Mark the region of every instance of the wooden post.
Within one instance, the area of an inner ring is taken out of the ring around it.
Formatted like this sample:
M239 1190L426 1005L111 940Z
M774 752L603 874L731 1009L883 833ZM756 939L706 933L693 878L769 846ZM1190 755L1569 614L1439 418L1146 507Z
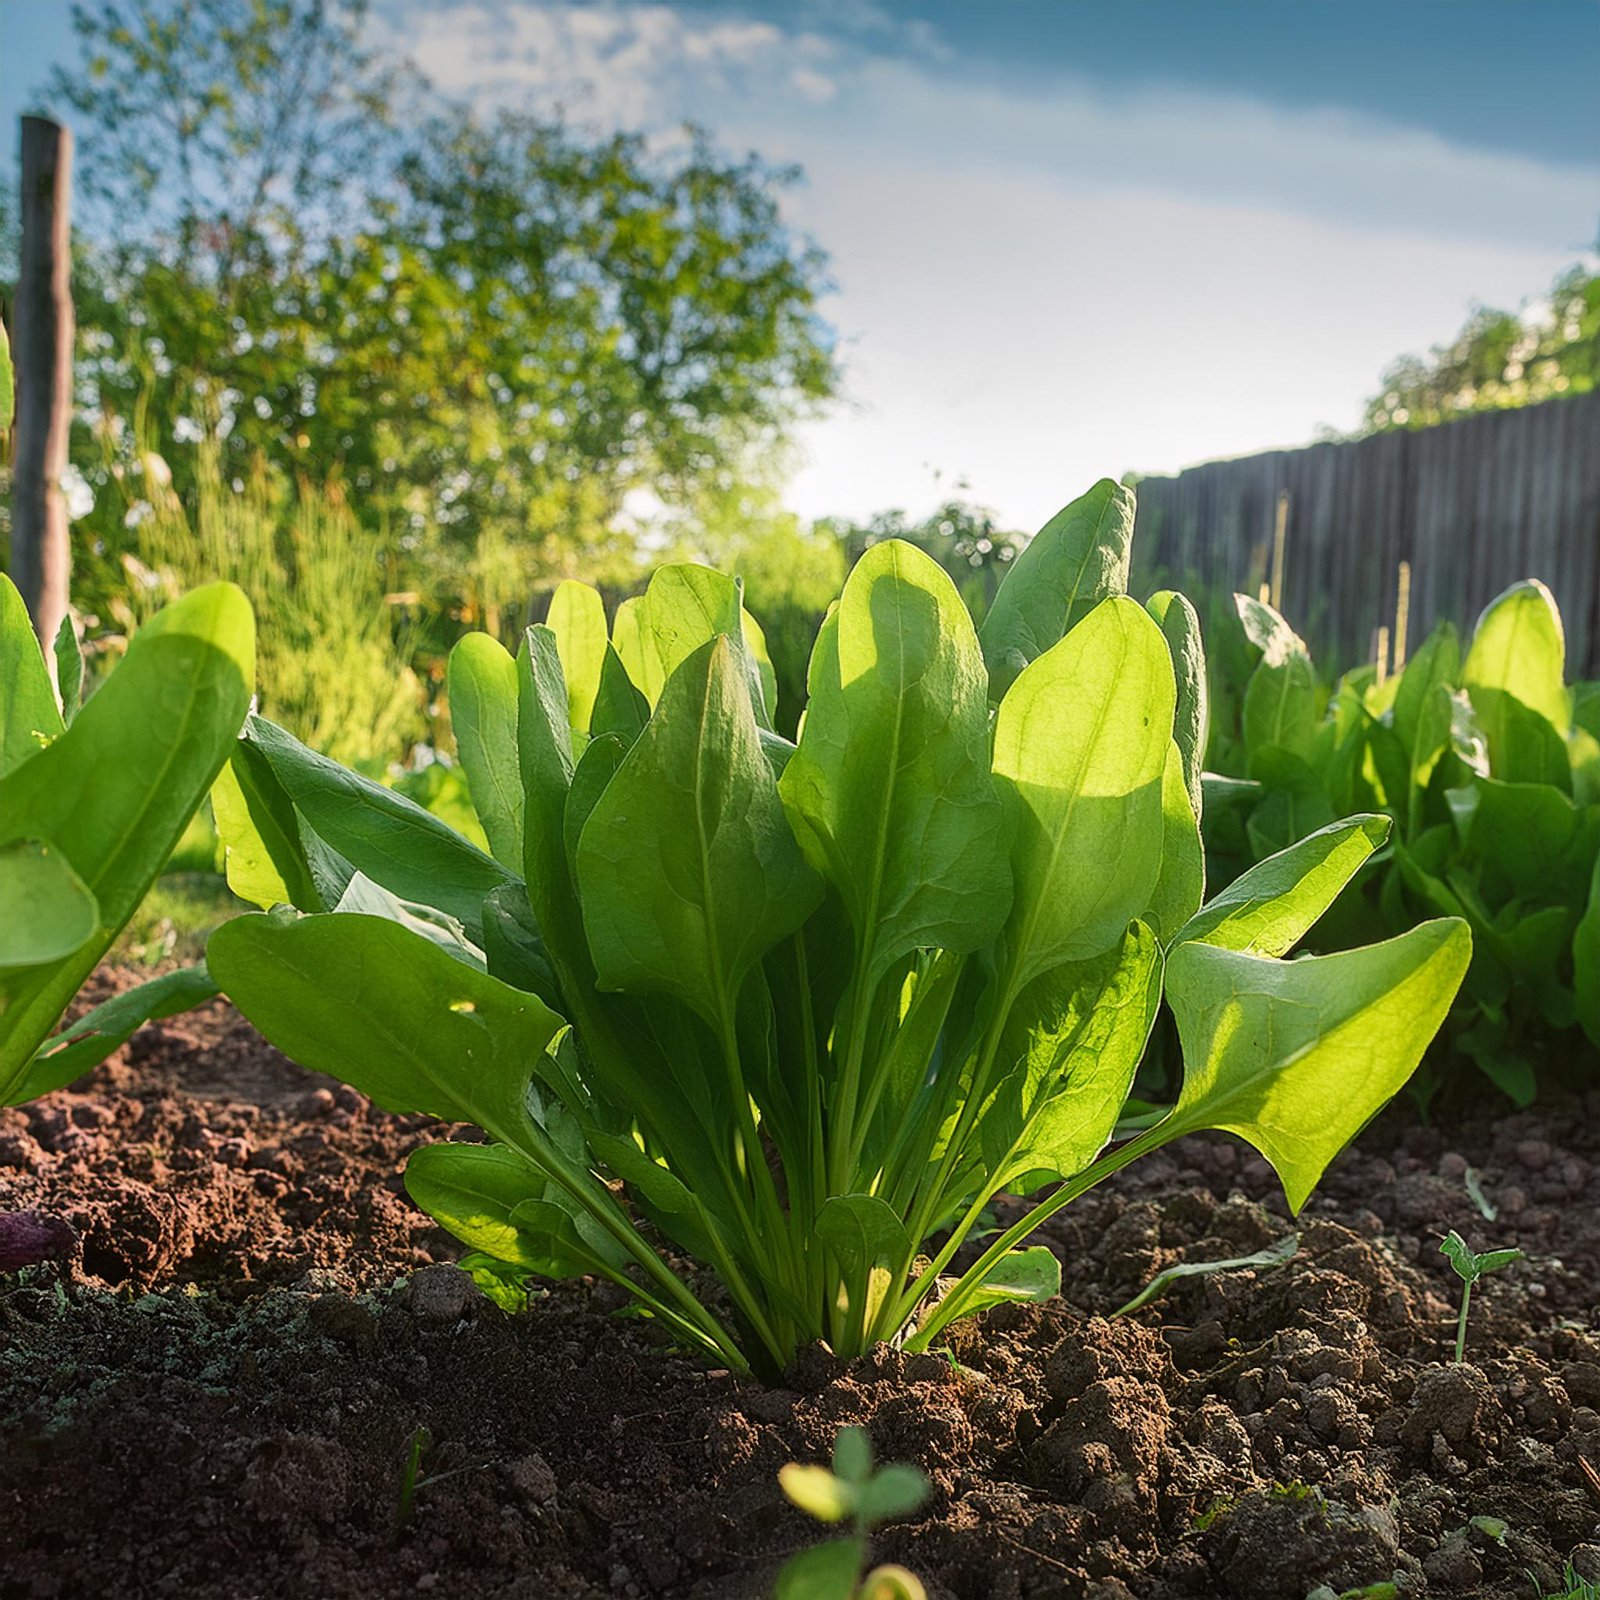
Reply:
M1282 611L1286 536L1290 499L1289 491L1283 488L1277 497L1272 555L1270 586L1270 602L1274 609Z
M11 566L14 580L28 609L48 662L54 663L53 643L69 604L70 546L61 477L66 468L73 399L74 316L70 287L70 194L72 141L70 131L51 121L27 115L21 119L21 245L13 320L17 404L15 424Z

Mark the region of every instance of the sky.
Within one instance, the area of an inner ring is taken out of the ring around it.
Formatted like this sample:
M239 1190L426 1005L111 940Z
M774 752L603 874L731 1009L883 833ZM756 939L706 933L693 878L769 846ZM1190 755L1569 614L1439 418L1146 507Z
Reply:
M686 118L708 127L724 146L804 168L785 212L830 253L833 288L821 308L839 332L846 394L828 416L805 425L785 498L804 515L863 515L895 505L919 515L953 492L992 506L1006 524L1031 529L1095 479L1308 442L1322 429L1351 430L1391 359L1450 338L1474 303L1515 306L1546 287L1600 232L1600 0L788 0L544 3L533 0L374 0L374 39L415 58L445 91L481 102L564 109L579 122L670 134ZM67 0L0 0L0 162L12 159L15 113L52 64L73 59Z

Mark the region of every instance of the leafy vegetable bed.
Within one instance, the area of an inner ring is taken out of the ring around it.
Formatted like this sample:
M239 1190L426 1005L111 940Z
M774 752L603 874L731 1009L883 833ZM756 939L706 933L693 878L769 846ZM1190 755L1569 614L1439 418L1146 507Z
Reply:
M220 1003L140 1034L80 1089L0 1113L0 1212L26 1207L75 1224L66 1292L52 1268L0 1280L0 1595L377 1596L763 1596L782 1557L819 1535L780 1495L776 1473L787 1460L823 1460L841 1424L866 1424L882 1460L919 1462L935 1487L923 1513L878 1535L875 1554L918 1570L934 1597L1230 1597L1283 1600L1400 1580L1402 1594L1526 1597L1563 1593L1562 1564L1600 1575L1600 1451L1600 1217L1591 1199L1600 1146L1600 1096L1442 1133L1391 1114L1336 1163L1300 1220L1301 1252L1283 1268L1184 1279L1132 1317L1104 1319L1169 1265L1257 1252L1291 1231L1267 1165L1221 1135L1190 1138L1119 1174L1050 1221L1037 1236L1068 1260L1067 1301L1000 1307L949 1330L957 1359L876 1352L847 1365L807 1353L779 1387L765 1387L663 1352L646 1324L612 1315L621 1293L571 1285L510 1319L448 1266L458 1247L407 1201L399 1174L407 1149L447 1128L372 1111L350 1091L292 1068ZM1465 1368L1449 1367L1460 1286L1437 1243L1451 1227L1478 1249L1519 1246L1528 1258L1482 1280L1473 1297ZM405 1464L420 1441L420 1477L401 1525ZM1467 1167L1498 1221L1486 1221L1466 1182Z

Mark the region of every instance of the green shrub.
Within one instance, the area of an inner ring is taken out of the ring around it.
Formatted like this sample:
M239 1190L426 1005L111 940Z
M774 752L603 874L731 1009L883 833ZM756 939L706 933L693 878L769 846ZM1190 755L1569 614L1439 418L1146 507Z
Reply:
M606 625L599 597L570 589L549 625L530 629L515 660L485 634L465 638L449 664L454 731L488 852L407 799L312 753L274 724L252 718L217 811L234 889L272 912L238 918L213 935L208 960L219 984L265 1035L307 1066L340 1075L385 1106L478 1125L492 1142L425 1146L406 1169L411 1195L469 1246L480 1280L509 1302L529 1278L594 1274L622 1285L682 1340L725 1364L776 1372L812 1339L850 1355L881 1339L925 1349L952 1320L999 1301L1048 1297L1060 1284L1055 1256L1021 1241L1054 1211L1122 1165L1188 1131L1223 1127L1252 1142L1276 1167L1297 1210L1334 1154L1407 1079L1456 993L1471 945L1460 919L1432 920L1386 943L1319 959L1280 961L1382 838L1382 818L1356 817L1271 859L1204 906L1198 822L1204 666L1194 613L1179 596L1125 597L1133 496L1106 481L1054 519L1017 559L977 632L946 572L910 544L890 539L863 555L817 639L797 745L771 730L773 684L735 580L698 566L667 566ZM1108 1148L1162 994L1176 1015L1188 1068L1166 1118ZM995 1194L1053 1194L959 1268L954 1264Z

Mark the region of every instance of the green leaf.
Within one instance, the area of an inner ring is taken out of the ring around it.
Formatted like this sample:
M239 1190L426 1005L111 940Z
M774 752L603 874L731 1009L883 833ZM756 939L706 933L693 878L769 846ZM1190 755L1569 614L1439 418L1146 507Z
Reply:
M876 1196L860 1193L832 1196L821 1207L814 1226L815 1237L837 1254L849 1274L865 1274L875 1267L896 1264L910 1253L911 1245L904 1223L895 1210Z
M9 431L13 425L15 414L15 377L7 333L4 324L0 322L0 434Z
M1112 947L1149 903L1159 880L1164 825L1162 795L1176 694L1171 663L1164 637L1144 609L1120 596L1103 602L1017 678L1000 707L994 736L994 771L1008 815L1015 896L1006 934L1015 988L1055 966L1092 957Z
M515 879L516 875L412 800L311 751L283 729L258 717L250 718L247 738L266 758L275 777L317 834L359 871L403 899L437 908L458 919L474 937L481 935L482 900L491 890Z
M558 585L551 599L546 622L555 636L568 691L569 719L574 729L589 730L600 683L603 664L608 647L608 632L603 601L598 591L587 584L569 578Z
M1526 896L1576 903L1588 884L1573 868L1581 864L1575 857L1575 846L1586 863L1587 853L1581 851L1580 812L1561 791L1543 784L1509 783L1480 778L1472 783L1466 835L1473 855L1481 864L1485 885L1491 892L1491 903Z
M522 884L511 884L492 891L484 900L483 913L484 953L489 973L514 987L537 995L555 1010L560 1004L559 986L549 952Z
M1203 792L1202 775L1208 735L1208 697L1205 656L1199 618L1193 606L1184 596L1173 591L1161 591L1151 596L1145 606L1162 630L1172 656L1177 690L1174 736L1182 761L1183 775L1194 817L1198 820L1203 814Z
M1234 605L1247 640L1260 651L1262 664L1273 666L1282 665L1295 656L1309 657L1308 648L1276 609L1264 601L1242 594L1234 594Z
M580 837L576 863L584 923L601 987L630 993L668 993L695 1009L722 1039L733 1022L741 980L765 952L800 925L821 900L822 886L806 864L788 826L770 768L762 753L740 646L724 636L703 645L672 673L649 724L597 800Z
M69 726L82 705L85 686L85 668L74 616L70 612L63 616L55 638L53 647L57 670L56 674L64 723Z
M849 577L837 608L822 628L810 664L808 707L799 745L780 779L782 799L807 858L839 889L857 937L857 984L867 993L896 960L922 946L966 954L993 939L1010 903L1001 806L989 771L987 709L983 664L969 615L947 574L930 558L903 541L889 540L870 548Z
M1292 1234L1273 1246L1239 1257L1208 1261L1180 1262L1160 1272L1132 1299L1110 1314L1113 1319L1131 1314L1163 1295L1172 1284L1189 1277L1214 1275L1218 1273L1249 1268L1270 1268L1282 1265L1291 1260L1298 1251L1299 1237Z
M11 1095L11 1103L20 1104L60 1088L91 1070L124 1044L143 1023L186 1012L216 996L218 990L205 965L170 972L127 990L91 1009L41 1047Z
M239 898L265 909L287 903L307 912L329 910L343 894L355 869L306 827L263 751L247 739L235 740L229 762L221 769L211 791L213 816L224 851L226 881Z
M1083 962L1063 964L1040 975L1023 989L1004 1023L997 1057L1010 1066L979 1122L984 1164L991 1181L1027 1194L1049 1182L1071 1177L1088 1167L1110 1139L1150 1033L1161 995L1162 954L1154 933L1142 923L1135 923L1112 950Z
M852 1600L866 1552L864 1539L851 1538L830 1541L803 1551L791 1558L778 1573L773 1600Z
M457 961L437 945L393 922L364 915L289 917L275 914L242 916L216 930L208 944L207 963L221 989L268 1040L304 1066L336 1075L391 1112L422 1112L453 1122L471 1122L525 1154L530 1122L525 1100L530 1075L563 1023L541 1000Z
M818 1465L790 1463L779 1469L780 1487L791 1502L814 1519L827 1523L840 1522L853 1515L855 1506L854 1487L828 1468ZM856 1571L853 1566L851 1575L853 1580Z
M1009 1252L1003 1256L964 1297L963 1315L970 1315L996 1304L1021 1302L1043 1303L1059 1295L1061 1287L1061 1264L1055 1253L1042 1245Z
M1135 511L1134 491L1103 479L1050 520L1012 563L986 616L981 634L984 659L989 666L991 699L1002 700L1021 671L1062 639L1103 599L1126 593Z
M1575 933L1572 946L1578 1019L1592 1043L1600 1047L1600 857L1597 857L1591 877L1587 908Z
M0 846L0 969L37 966L60 961L85 944L94 935L100 919L96 900L61 853L38 839L17 839Z
M627 1259L612 1240L584 1214L575 1215L559 1203L562 1195L543 1172L505 1145L439 1143L421 1147L410 1155L405 1172L406 1188L414 1202L468 1246L529 1273L559 1279L620 1267Z
M1163 827L1160 874L1150 900L1141 915L1165 944L1171 941L1181 927L1198 912L1204 896L1205 858L1201 834L1185 780L1181 754L1175 741L1169 744L1162 794Z
M1325 827L1252 867L1212 899L1178 933L1177 942L1195 941L1259 956L1284 956L1322 915L1359 868L1388 837L1390 823L1385 816L1366 813Z
M840 1429L836 1436L832 1453L833 1472L846 1483L857 1486L865 1484L873 1473L873 1456L870 1436L865 1428L858 1426L849 1426Z
M1463 683L1470 692L1488 740L1492 760L1498 773L1500 748L1506 737L1503 697L1508 697L1547 720L1563 737L1570 724L1570 705L1564 682L1565 638L1559 611L1549 590L1535 579L1514 584L1489 604L1478 620L1462 672Z
M1179 943L1168 957L1166 990L1182 1039L1185 1079L1176 1108L1159 1129L1159 1142L1208 1127L1230 1131L1254 1146L1277 1169L1292 1211L1298 1212L1330 1161L1408 1079L1443 1020L1466 972L1472 943L1465 923L1444 919L1425 923L1390 941L1338 954L1281 962L1194 942Z
M928 1497L930 1488L927 1478L920 1470L904 1464L889 1464L878 1470L860 1489L858 1499L859 1514L868 1526L908 1516L919 1508Z
M63 960L0 976L0 1100L6 1099L31 1056L147 892L227 758L248 705L254 678L254 628L248 602L231 584L204 586L166 608L136 633L124 658L66 731L0 779L0 845L23 839L45 839L65 859L99 907L98 932Z
M523 800L518 759L518 684L516 662L500 643L488 634L474 633L461 638L449 657L447 684L451 721L461 766L465 772L475 810L496 860L519 876L522 870Z
M1315 670L1308 656L1292 652L1279 663L1265 658L1251 675L1245 693L1242 722L1250 776L1267 779L1268 774L1260 770L1261 753L1269 749L1285 750L1304 759L1311 755L1317 727L1317 686Z
M41 650L24 603L12 581L0 572L0 779L55 740L65 729Z
M630 746L648 723L651 704L633 684L616 649L608 645L602 665L596 699L590 725L591 734L596 737L613 732Z

